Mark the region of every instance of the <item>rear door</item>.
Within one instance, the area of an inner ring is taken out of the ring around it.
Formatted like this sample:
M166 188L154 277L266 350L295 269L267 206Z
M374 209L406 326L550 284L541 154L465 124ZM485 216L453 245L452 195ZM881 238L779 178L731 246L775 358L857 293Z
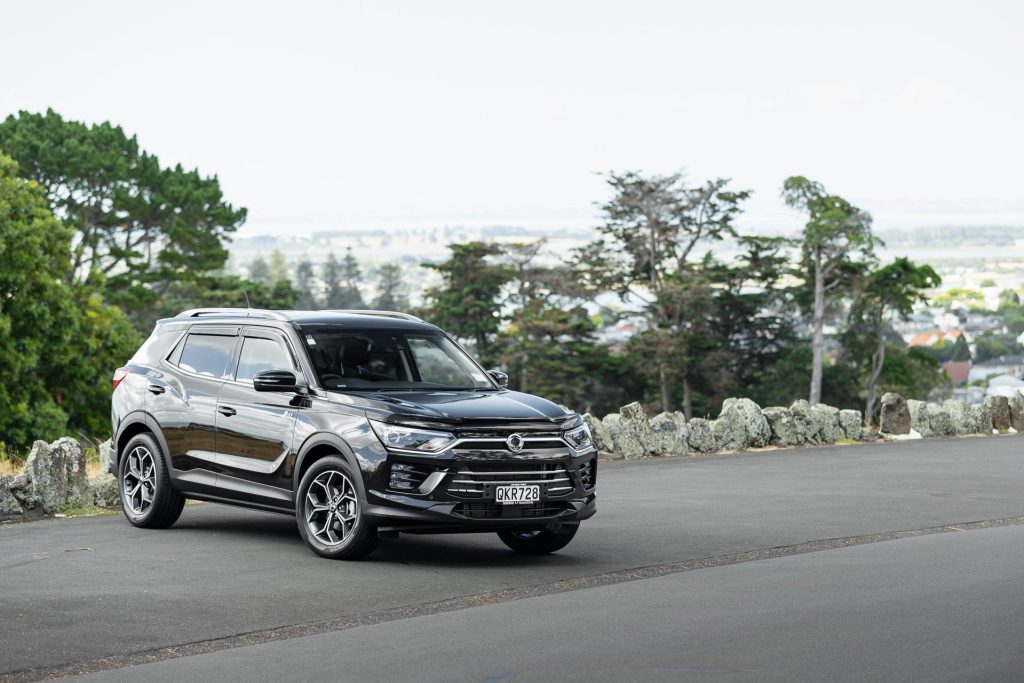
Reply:
M216 436L217 400L227 377L232 370L240 327L193 325L165 361L162 381L150 385L151 398L146 403L159 424L167 443L173 468L182 472L174 472L175 481L184 489L204 490L215 485L217 452Z
M305 382L292 348L284 334L272 328L248 326L243 329L237 363L220 393L217 409L217 434L218 466L221 473L217 483L224 495L230 495L246 501L287 507L291 505L291 472L294 461L293 436L297 411L302 409L305 399L293 393L255 392L252 379L258 373L271 370L288 370Z

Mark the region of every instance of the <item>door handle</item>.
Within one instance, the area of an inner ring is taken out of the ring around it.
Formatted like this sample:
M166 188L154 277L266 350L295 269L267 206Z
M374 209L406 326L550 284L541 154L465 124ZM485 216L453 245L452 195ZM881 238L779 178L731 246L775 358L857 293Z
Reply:
M225 416L232 416L236 414L236 410L228 406L222 406L218 408L218 412Z
M163 386L155 384L149 384L148 389L149 392L157 395L165 393L165 389Z

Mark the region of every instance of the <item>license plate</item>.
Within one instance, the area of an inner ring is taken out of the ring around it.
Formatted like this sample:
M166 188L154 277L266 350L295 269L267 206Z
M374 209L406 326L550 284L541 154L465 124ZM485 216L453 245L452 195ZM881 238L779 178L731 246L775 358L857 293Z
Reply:
M496 487L496 502L499 504L526 504L540 501L540 485L504 485Z

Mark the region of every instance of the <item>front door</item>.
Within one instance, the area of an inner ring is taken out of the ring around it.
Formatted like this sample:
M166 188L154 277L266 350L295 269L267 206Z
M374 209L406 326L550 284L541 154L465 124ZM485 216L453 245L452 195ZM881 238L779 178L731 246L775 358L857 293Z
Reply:
M278 507L291 508L291 471L294 461L293 436L297 411L302 409L302 398L293 393L255 392L252 379L258 373L271 370L288 370L302 378L302 373L283 334L271 328L244 327L236 368L221 390L217 406L218 487L225 493L246 501Z

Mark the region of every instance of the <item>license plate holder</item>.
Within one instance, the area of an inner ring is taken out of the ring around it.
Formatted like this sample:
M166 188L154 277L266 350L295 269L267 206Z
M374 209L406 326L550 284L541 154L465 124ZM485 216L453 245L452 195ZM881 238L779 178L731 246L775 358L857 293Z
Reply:
M495 500L497 504L504 505L518 505L535 503L540 501L540 485L527 485L501 485L495 487Z

